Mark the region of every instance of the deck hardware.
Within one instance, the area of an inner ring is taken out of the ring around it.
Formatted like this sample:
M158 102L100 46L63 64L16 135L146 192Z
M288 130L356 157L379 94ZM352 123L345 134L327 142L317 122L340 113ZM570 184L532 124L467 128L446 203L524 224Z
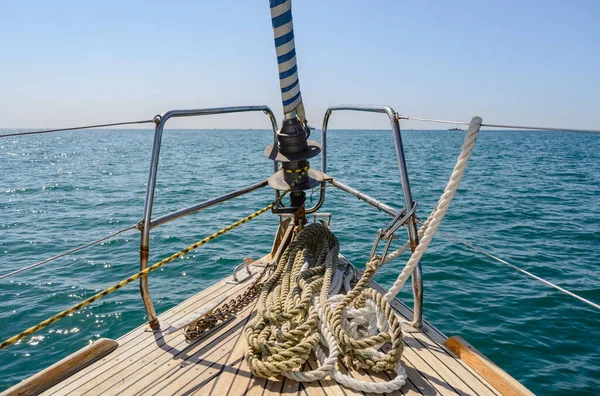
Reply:
M253 276L253 274L250 269L250 264L256 261L250 258L244 258L243 262L237 266L235 268L232 275L232 281L227 281L227 283L232 284L238 284L243 282L249 279ZM237 276L238 271L243 267L245 267L247 275L242 274L243 277L239 280Z
M277 133L277 142L269 145L263 153L271 160L281 162L281 169L269 177L269 185L278 192L287 189L298 173L305 170L309 173L295 186L290 194L290 203L288 207L279 206L273 209L273 213L296 213L299 209L304 207L306 196L305 190L311 189L321 184L323 177L322 173L310 167L308 160L321 152L320 144L308 139L310 135L310 129L303 123L295 117L284 120L282 127ZM303 213L299 212L300 216L303 217Z
M330 226L331 221L332 217L332 213L314 213L312 214L313 218L313 222L316 223L318 221L329 228Z
M266 178L265 180L223 195L215 198L213 198L191 206L177 210L152 220L149 227L152 229L166 223L188 215L208 208L254 191L256 191L268 185Z
M416 201L411 209L407 214L405 208L399 213L394 218L388 226L383 230L384 234L382 238L385 240L389 239L401 226L405 225L408 220L413 217L418 207L418 203L417 205ZM401 219L400 216L404 216Z
M328 178L330 179L326 179L327 182L341 190L350 194L374 207L379 210L384 212L391 216L397 216L398 210L358 190L343 183L336 179ZM330 176L326 176L326 178Z
M162 321L160 322L159 322L157 327L153 327L148 324L147 323L145 330L143 331L150 333L160 333L169 328L172 326L170 322Z
M383 251L380 258L385 262L389 249L393 240L397 240L398 238L395 233L401 226L405 225L408 220L414 217L418 205L415 201L411 210L407 212L405 207L396 214L388 226L384 229L379 229L370 254L370 260L372 260L376 253L377 248L381 239L386 241Z

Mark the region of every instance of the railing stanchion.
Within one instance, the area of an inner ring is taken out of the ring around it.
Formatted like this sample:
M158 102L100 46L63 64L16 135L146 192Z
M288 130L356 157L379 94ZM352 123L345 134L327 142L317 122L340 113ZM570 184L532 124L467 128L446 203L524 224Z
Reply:
M148 180L144 208L144 216L142 222L140 249L140 270L148 269L149 251L149 243L150 231L152 227L152 211L156 182L161 143L164 126L169 119L175 117L187 117L222 114L261 111L268 115L270 119L274 137L274 142L276 145L276 140L277 124L273 113L269 107L265 106L241 106L237 107L231 107L213 108L189 110L175 110L169 111L160 116L153 118L156 125ZM145 308L148 316L149 326L154 330L160 329L160 324L150 295L148 283L148 277L145 276L140 279L140 291ZM277 170L277 163L274 161L274 170Z
M343 110L382 113L387 115L390 121L392 129L396 154L398 163L402 192L404 199L405 208L412 208L414 203L412 197L402 142L397 113L390 106L361 106L350 105L346 106L338 106L329 108L325 113L321 135L322 137L321 145L322 149L321 156L322 167L321 171L326 174L327 170L327 162L326 155L327 151L326 138L328 123L331 115L333 111L339 111ZM419 262L412 275L412 280L414 300L414 313L412 325L416 328L422 328L423 283L421 263ZM406 223L412 252L414 251L419 243L418 232L416 225L416 216L414 213ZM326 194L323 188L321 195Z

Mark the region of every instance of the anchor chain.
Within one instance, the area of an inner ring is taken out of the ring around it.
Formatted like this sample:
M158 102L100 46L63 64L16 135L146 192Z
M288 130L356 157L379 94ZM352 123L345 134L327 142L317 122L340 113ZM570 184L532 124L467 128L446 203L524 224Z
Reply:
M270 264L267 264L258 277L246 290L243 294L239 295L227 302L224 306L217 308L194 323L187 326L184 330L185 339L189 342L196 340L207 331L213 328L218 324L226 321L245 309L260 294L265 282L264 278L271 268Z

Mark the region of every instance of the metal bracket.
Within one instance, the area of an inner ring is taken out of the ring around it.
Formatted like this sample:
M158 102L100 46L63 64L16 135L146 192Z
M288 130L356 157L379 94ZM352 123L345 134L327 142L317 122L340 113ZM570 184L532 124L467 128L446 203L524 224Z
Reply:
M243 282L249 279L253 276L253 274L250 269L249 265L254 262L255 262L255 260L250 258L244 258L243 262L237 266L235 268L232 275L232 279L231 281L227 281L226 283L231 284L238 284ZM246 270L246 274L241 273L242 277L242 278L238 279L237 275L238 271L244 266Z
M409 212L408 210L408 214L405 207L395 216L387 227L383 231L384 235L381 237L385 240L389 239L393 234L413 216L416 211L418 207L418 203L413 201L413 206Z
M380 260L384 261L388 252L392 241L399 238L395 234L396 231L410 219L414 217L418 204L414 202L411 210L407 212L405 207L396 214L388 226L384 229L379 230L371 250L370 256L370 260L372 260L376 253L377 248L381 239L386 241Z
M325 225L329 228L331 221L332 217L332 213L314 213L310 214L306 213L307 217L312 216L314 224L318 221ZM293 214L285 213L277 213L280 217L282 220L287 219L294 219L294 215Z
M158 323L158 327L154 328L149 325L144 329L144 332L159 333L164 332L162 331L171 327L171 324L168 322L162 321Z
M332 217L332 213L314 213L312 214L315 224L318 221L329 228L330 226L331 221Z

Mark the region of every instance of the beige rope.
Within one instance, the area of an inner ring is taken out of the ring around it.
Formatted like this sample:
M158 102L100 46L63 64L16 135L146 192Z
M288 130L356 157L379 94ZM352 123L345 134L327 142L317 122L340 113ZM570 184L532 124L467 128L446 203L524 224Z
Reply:
M245 356L247 363L254 375L265 378L281 375L297 381L313 381L330 375L344 386L363 391L381 393L397 390L405 383L406 376L400 364L403 347L400 323L393 310L380 293L368 286L381 261L377 259L370 262L358 283L344 295L335 295L330 298L330 292L340 288L343 283L348 283L352 273L339 258L339 241L325 225L311 224L302 230L284 252L270 278L266 281L259 298L256 317L244 331L248 345ZM335 366L339 356L349 368L374 371L395 370L398 374L396 379L387 383L365 383L341 374ZM321 364L317 369L306 372L298 371L314 350ZM379 317L374 321L380 324L371 325L373 321L357 314L358 313ZM392 347L385 353L377 350L388 341Z

